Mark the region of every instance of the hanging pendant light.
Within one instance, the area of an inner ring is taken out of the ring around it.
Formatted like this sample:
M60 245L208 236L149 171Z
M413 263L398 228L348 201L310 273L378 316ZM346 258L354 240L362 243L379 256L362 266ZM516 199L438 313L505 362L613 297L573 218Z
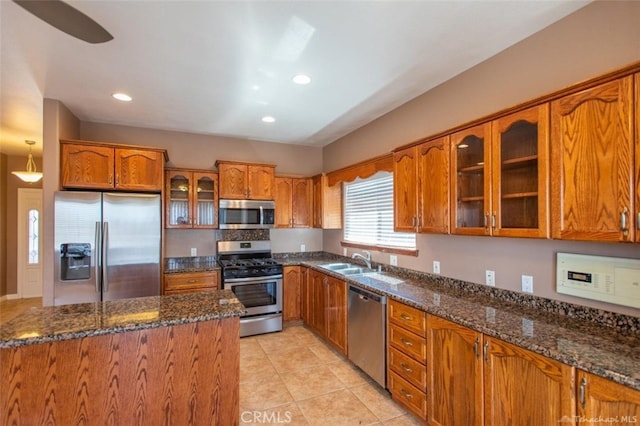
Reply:
M41 172L37 172L35 163L33 159L32 151L32 147L37 142L30 140L26 140L25 142L29 147L29 153L26 167L26 171L13 171L12 173L25 182L32 183L37 182L42 179L43 174Z

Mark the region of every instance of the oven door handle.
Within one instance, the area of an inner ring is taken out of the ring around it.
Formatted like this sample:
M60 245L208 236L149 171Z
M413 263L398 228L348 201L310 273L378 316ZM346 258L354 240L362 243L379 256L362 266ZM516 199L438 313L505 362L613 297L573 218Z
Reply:
M224 284L228 284L245 283L250 282L257 283L271 281L280 279L284 278L282 274L278 275L264 276L241 278L223 279Z
M245 324L248 323L264 321L275 318L281 317L283 313L275 313L277 314L272 314L260 315L253 317L241 317L240 321Z

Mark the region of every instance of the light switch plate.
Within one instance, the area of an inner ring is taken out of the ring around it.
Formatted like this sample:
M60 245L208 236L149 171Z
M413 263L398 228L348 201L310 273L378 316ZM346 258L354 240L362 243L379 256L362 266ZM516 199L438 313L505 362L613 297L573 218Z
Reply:
M533 293L533 277L528 275L522 275L522 280L521 284L522 286L522 291L528 293Z
M397 266L397 256L395 255L390 255L390 265L395 266Z
M301 244L300 246L300 250L301 252L305 252L306 250L306 246L305 244Z
M191 256L195 257L196 255L197 257L197 248L191 248L190 250Z

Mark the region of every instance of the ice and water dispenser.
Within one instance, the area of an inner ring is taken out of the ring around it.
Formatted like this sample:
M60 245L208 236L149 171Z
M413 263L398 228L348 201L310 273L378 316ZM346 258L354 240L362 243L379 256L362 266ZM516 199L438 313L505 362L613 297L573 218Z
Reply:
M91 247L90 243L66 243L60 245L60 266L61 280L65 281L73 280L90 279L91 262Z

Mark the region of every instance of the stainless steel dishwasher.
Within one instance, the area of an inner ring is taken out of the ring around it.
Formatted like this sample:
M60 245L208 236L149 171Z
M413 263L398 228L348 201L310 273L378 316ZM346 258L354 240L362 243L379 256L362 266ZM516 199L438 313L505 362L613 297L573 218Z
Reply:
M379 384L386 389L386 296L381 296L350 284L348 299L348 351L349 359L353 362Z

